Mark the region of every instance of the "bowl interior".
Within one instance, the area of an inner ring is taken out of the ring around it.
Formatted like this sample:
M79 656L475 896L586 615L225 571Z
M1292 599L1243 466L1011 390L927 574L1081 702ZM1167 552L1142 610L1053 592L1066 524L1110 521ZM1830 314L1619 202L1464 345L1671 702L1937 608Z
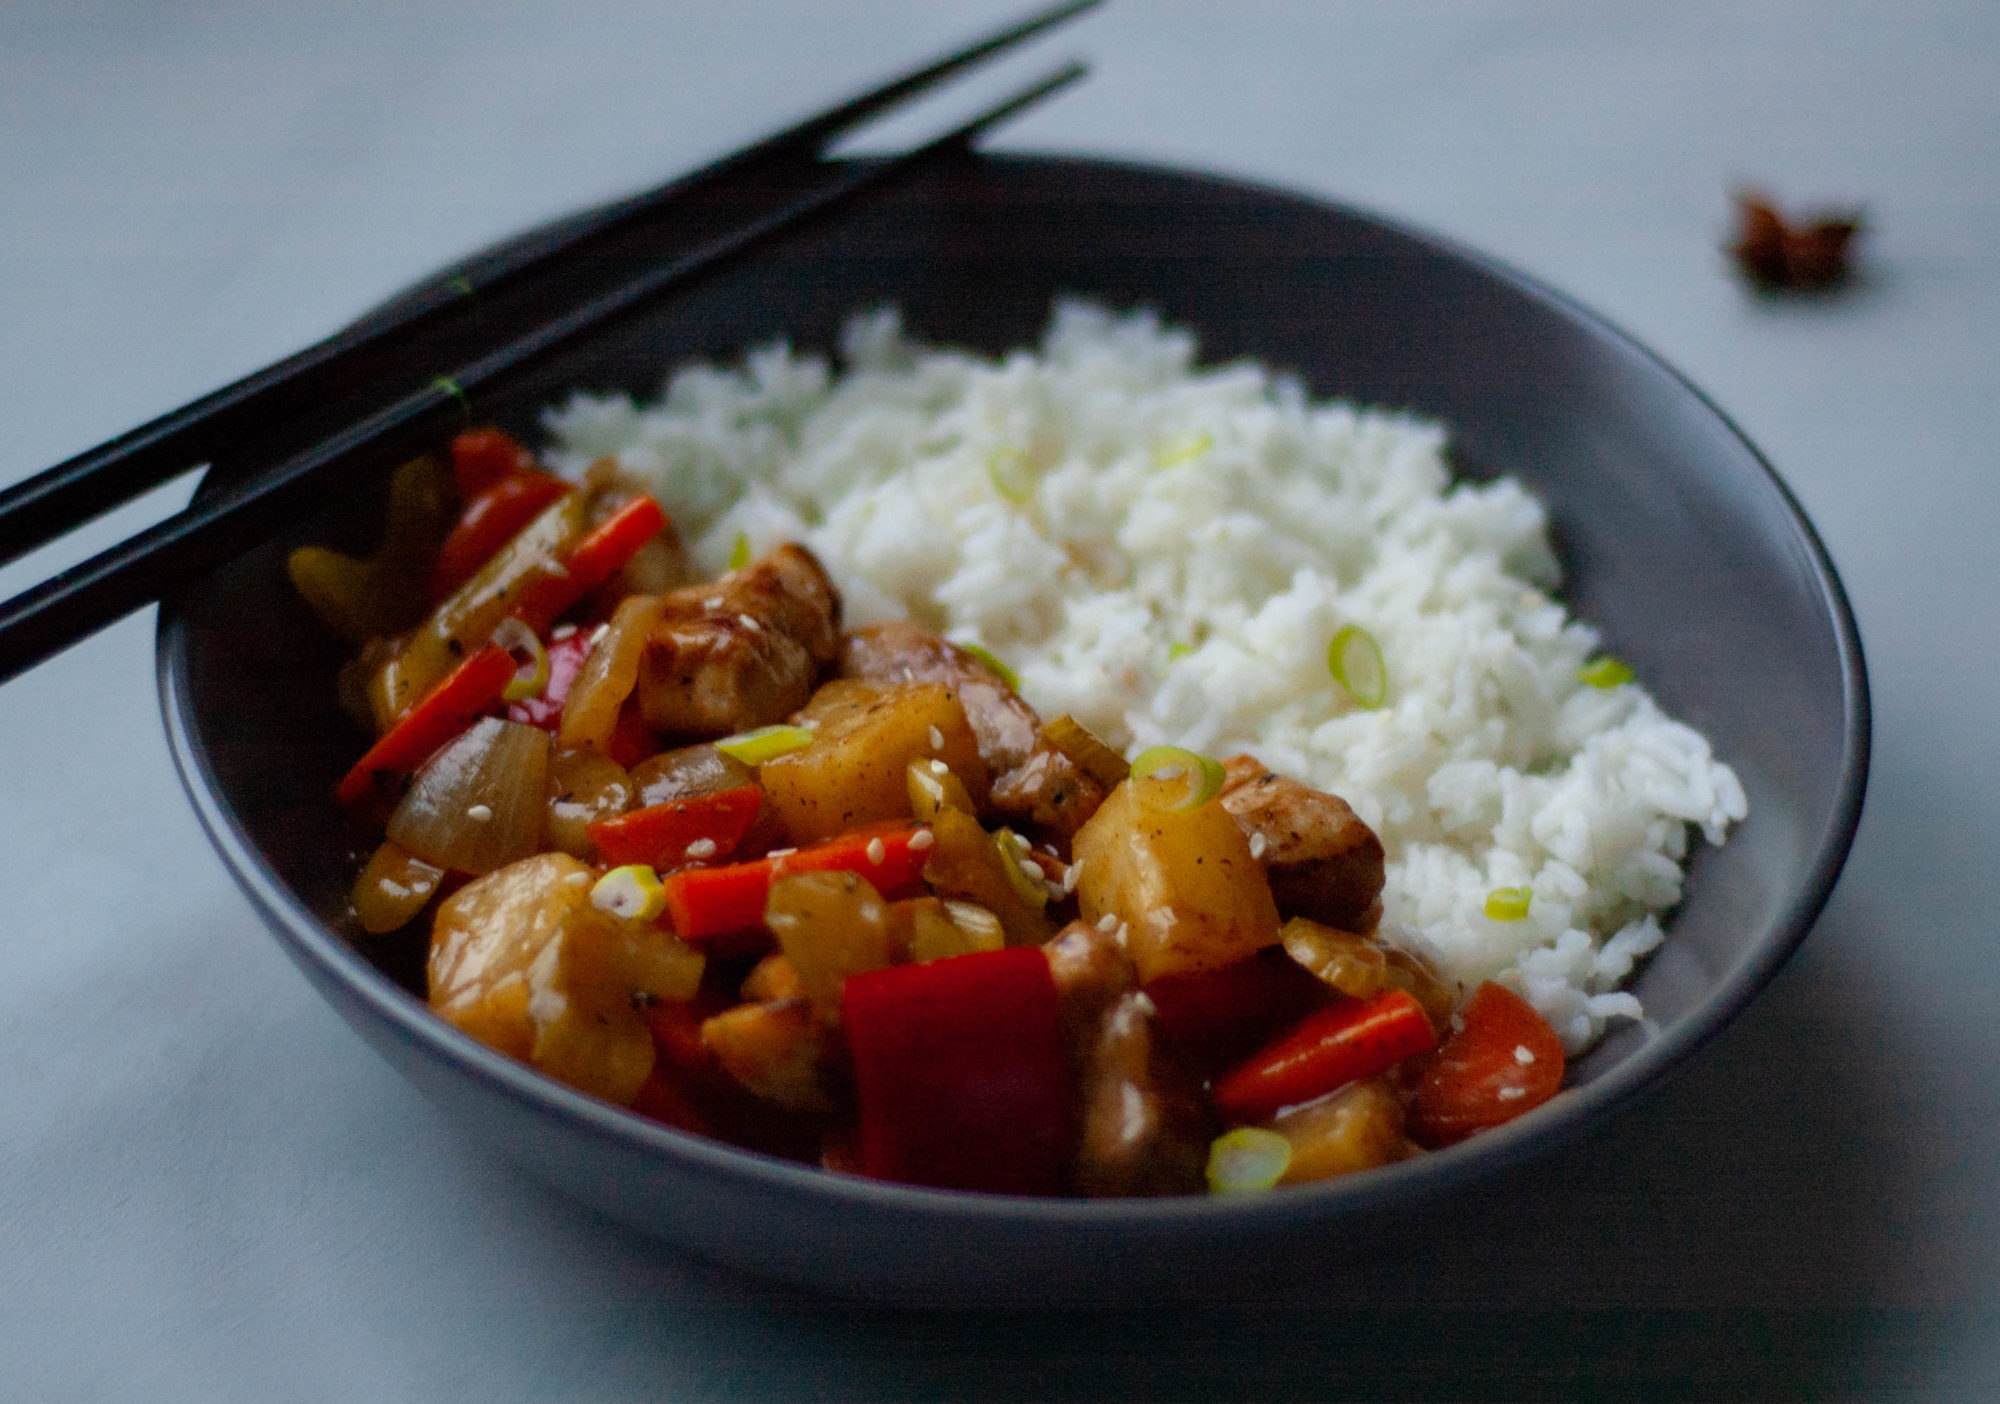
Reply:
M1669 1069L1744 1004L1803 935L1831 887L1858 816L1867 752L1866 689L1854 626L1826 556L1782 486L1738 433L1694 390L1631 341L1557 297L1476 256L1349 211L1224 181L1085 161L980 157L928 172L825 225L797 232L485 398L476 413L535 438L539 408L578 388L656 394L668 368L694 357L729 358L772 338L828 349L851 311L894 302L917 336L994 352L1034 341L1059 293L1151 308L1198 332L1204 361L1251 356L1297 373L1315 395L1408 409L1446 422L1461 473L1518 475L1549 504L1569 600L1673 713L1704 731L1745 782L1751 817L1722 849L1698 848L1668 942L1635 983L1662 1034L1622 1029L1575 1065L1579 1093L1525 1120L1536 1127L1363 1177L1379 1186L1438 1184L1583 1120ZM356 1021L408 1016L421 979L421 936L350 945L338 933L355 841L325 796L362 743L336 706L333 676L342 656L296 601L283 576L284 552L303 540L368 546L379 521L387 461L363 465L342 504L216 572L162 611L162 670L174 748L220 847L295 955ZM1363 1194L1340 1182L1287 1197L1290 1217L1325 1215ZM419 1055L460 1071L493 1074L441 1027ZM573 1115L573 1094L514 1083L510 1095ZM611 1115L606 1135L658 1151L634 1119ZM807 1175L806 1194L853 1195L852 1181ZM722 1151L749 1175L788 1173L753 1156Z

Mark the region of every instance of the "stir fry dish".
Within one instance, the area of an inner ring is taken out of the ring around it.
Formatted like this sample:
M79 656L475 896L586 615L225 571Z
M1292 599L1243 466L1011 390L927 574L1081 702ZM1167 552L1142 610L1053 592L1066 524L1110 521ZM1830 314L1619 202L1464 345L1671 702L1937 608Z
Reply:
M842 630L840 595L812 552L788 543L710 580L693 580L671 521L606 460L571 484L500 430L476 430L395 474L381 550L366 560L305 546L290 558L292 581L322 620L359 650L341 674L342 702L371 736L335 794L372 845L352 886L352 919L370 941L427 933L429 1005L464 1033L575 1088L690 1132L845 1172L933 1187L1034 1195L1124 1196L1258 1190L1361 1171L1462 1140L1537 1107L1561 1089L1564 1046L1543 1017L1499 983L1461 990L1380 933L1384 847L1347 804L1240 755L1219 759L1164 745L1128 758L1067 716L1040 717L996 660L904 622Z

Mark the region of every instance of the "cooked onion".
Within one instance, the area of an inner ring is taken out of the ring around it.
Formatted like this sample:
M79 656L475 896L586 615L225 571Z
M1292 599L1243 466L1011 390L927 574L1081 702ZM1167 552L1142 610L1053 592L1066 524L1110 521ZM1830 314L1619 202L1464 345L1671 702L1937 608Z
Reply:
M415 776L411 788L387 824L388 837L419 858L443 868L482 875L537 852L542 831L548 751L548 733L532 726L485 717L436 753Z
M646 642L664 615L664 602L657 596L631 596L620 602L602 636L597 639L569 693L560 724L559 739L565 748L585 747L601 751L607 749L624 702L634 691Z

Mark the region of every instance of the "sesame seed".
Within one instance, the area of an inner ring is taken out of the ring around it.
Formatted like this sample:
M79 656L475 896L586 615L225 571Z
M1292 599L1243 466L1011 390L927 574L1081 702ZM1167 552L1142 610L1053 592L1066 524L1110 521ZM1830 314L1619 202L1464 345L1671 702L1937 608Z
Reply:
M740 613L735 617L750 632L761 632L763 627L757 619L746 613Z
M576 626L572 623L565 622L556 626L551 632L551 640L556 641L562 641L576 634Z
M609 623L600 623L593 631L590 637L590 647L594 649L608 633L610 628Z
M688 844L684 850L684 855L691 859L701 859L711 857L716 853L718 845L714 839L705 837Z
M1264 857L1269 845L1266 837L1262 832L1253 833L1249 841L1249 850L1253 859L1260 860Z
M1106 912L1099 920L1097 924L1097 929L1108 934L1118 926L1118 917L1113 913Z
M567 885L579 887L591 885L593 881L592 876L587 872L575 872L567 876L564 880Z
M907 846L914 851L923 851L932 847L935 842L935 835L930 829L920 829L911 836Z
M1517 1045L1514 1050L1514 1058L1520 1065L1530 1065L1536 1061L1536 1055L1524 1045Z
M882 838L878 836L870 840L865 851L869 863L874 866L880 866L886 860L886 847Z
M702 608L706 610L719 610L725 602L725 598L721 596L716 596L703 600Z
M939 727L933 724L929 727L928 735L932 750L941 750L944 744L944 737Z
M411 889L390 879L383 879L380 884L381 890L391 897L399 899L409 897Z
M799 850L795 847L786 847L772 850L767 853L765 857L772 858L781 858L795 853Z
M1019 869L1026 877L1035 882L1044 882L1043 872L1039 865L1030 859L1023 858L1017 860Z
M949 773L949 766L940 760L934 759L927 763L930 771L935 775L943 776Z
M1062 888L1065 895L1074 893L1080 880L1080 874L1082 867L1082 861L1078 860L1067 867L1063 875Z
M490 821L493 816L493 811L490 806L481 803L470 806L466 812L467 818L478 823L484 823Z
M1527 1096L1527 1089L1520 1087L1503 1087L1497 1090L1497 1097L1501 1100L1516 1100Z

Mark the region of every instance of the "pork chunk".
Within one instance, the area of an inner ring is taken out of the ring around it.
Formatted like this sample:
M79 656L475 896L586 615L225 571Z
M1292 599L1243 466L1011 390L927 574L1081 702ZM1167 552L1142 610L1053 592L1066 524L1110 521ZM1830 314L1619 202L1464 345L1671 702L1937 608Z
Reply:
M804 547L788 544L714 582L680 589L665 596L665 614L644 647L636 692L645 721L656 731L691 738L714 738L784 720L810 698L821 670L837 659L839 599L821 563Z
M1072 923L1045 947L1057 987L1064 1027L1080 1094L1081 1128L1072 1177L1076 1192L1093 1197L1188 1193L1201 1189L1211 1126L1194 1080L1155 1036L1148 1001L1136 990L1133 965L1111 935L1081 921Z
M1225 782L1220 801L1251 841L1253 852L1266 868L1281 916L1301 916L1344 931L1371 931L1381 918L1380 896L1384 883L1384 850L1378 837L1341 799L1272 772L1250 755L1239 755L1225 760Z
M979 742L981 758L996 777L1022 764L1036 746L1040 718L1024 700L969 653L913 623L899 621L868 626L848 632L841 641L840 676L878 683L941 682L951 686L960 699Z

